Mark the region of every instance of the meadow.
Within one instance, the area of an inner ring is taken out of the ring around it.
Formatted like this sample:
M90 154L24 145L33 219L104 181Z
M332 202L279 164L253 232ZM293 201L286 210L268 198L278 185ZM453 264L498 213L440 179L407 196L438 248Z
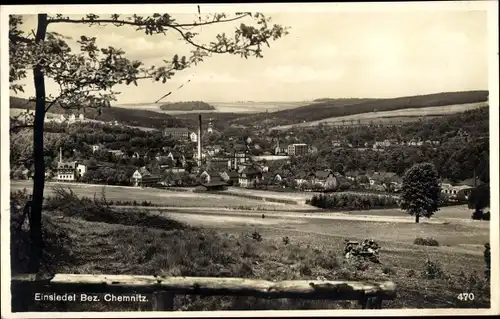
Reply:
M178 276L219 276L283 280L324 278L328 280L358 280L381 281L390 280L398 285L397 300L384 302L384 308L489 308L489 284L483 277L484 266L482 248L489 237L489 228L486 222L462 220L445 224L375 222L340 220L284 218L273 222L273 215L249 217L234 221L222 218L217 224L218 216L209 216L210 223L179 213L151 211L147 213L135 208L122 212L88 201L82 201L73 195L59 199L59 204L44 212L44 222L50 243L47 248L52 272L62 273L131 274ZM277 309L281 310L300 309L347 309L360 308L355 302L315 301L284 299L273 300L237 297L210 297L176 296L174 306L176 310L200 310ZM362 261L351 261L343 258L344 239L360 240L372 238L381 246L379 264ZM88 305L77 303L35 305L39 311L61 309L75 311L150 310L151 304L111 304L102 302ZM416 237L424 238L433 237L439 246L423 246L414 244ZM462 301L457 298L460 292L475 293L474 301ZM153 224L147 217L148 213L154 220Z

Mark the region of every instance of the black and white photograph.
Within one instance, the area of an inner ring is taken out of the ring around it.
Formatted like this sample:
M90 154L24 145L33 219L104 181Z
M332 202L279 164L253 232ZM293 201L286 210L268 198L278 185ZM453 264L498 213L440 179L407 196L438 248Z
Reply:
M226 3L67 5L1 5L1 136L2 318L114 317L145 316L241 316L378 315L499 314L498 121L498 1L433 1L425 2L327 3Z

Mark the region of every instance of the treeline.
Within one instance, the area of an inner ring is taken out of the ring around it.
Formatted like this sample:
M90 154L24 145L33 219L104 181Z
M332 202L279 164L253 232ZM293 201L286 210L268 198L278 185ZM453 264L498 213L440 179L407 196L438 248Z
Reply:
M424 141L429 140L442 142L458 136L480 137L489 135L489 106L476 109L470 110L437 118L429 119L424 119L395 128L380 125L352 127L348 126L342 127L322 125L308 128L295 128L290 130L285 133L277 131L271 131L270 136L274 138L279 138L283 141L286 136L287 143L296 142L301 142L321 148L327 148L332 146L332 141L338 141L351 143L355 147L364 147L364 143L373 143L374 141L395 140L399 142L403 141L418 140Z
M366 101L362 100L341 99L315 103L297 108L270 113L261 113L251 116L246 116L240 119L235 120L234 123L250 126L265 120L270 125L276 126L281 125L286 125L323 119L364 113L378 111L376 112L389 111L411 108L420 108L469 103L484 102L488 100L488 91L469 91L465 92L452 92L415 96L386 99L369 99Z
M366 210L378 208L393 208L398 207L398 201L393 197L389 196L375 195L355 194L336 193L327 195L323 194L315 195L309 200L306 201L307 204L323 209L362 210Z
M420 162L431 162L435 164L441 176L454 181L461 181L472 177L475 169L478 176L485 182L489 180L489 108L485 107L426 121L419 122L396 128L384 127L369 127L349 128L320 126L314 129L298 129L288 132L288 139L285 143L302 142L314 146L320 151L300 158L292 158L290 165L278 162L272 163L273 169L286 168L295 172L329 168L342 173L349 171L364 170L387 171L396 173L401 176L412 164ZM371 144L367 148L363 147L365 142L383 141L387 139L394 139L398 142L402 141L419 140L424 141L428 140L441 142L439 145L405 146L393 145L380 151L372 149ZM352 148L331 146L334 140L353 144ZM277 137L274 132L270 136ZM281 135L280 139L285 140Z
M213 106L205 102L201 101L183 101L179 102L173 102L164 104L160 106L160 109L162 110L169 111L167 110L174 111L185 111L206 110L215 110L217 109Z
M98 109L90 108L75 109L67 110L62 108L56 104L55 104L50 108L49 113L62 114L75 114L77 117L80 113L84 114L85 118L106 122L112 122L117 121L122 124L152 128L173 127L195 127L195 123L187 122L167 114L148 110L134 109L115 107L103 108L100 113ZM35 110L35 103L26 99L15 97L10 97L10 108L14 108L31 110Z
M330 150L324 150L298 158L291 158L290 164L284 164L281 168L289 168L294 172L319 170L328 168L343 174L349 171L379 171L394 172L400 176L415 163L430 162L435 165L441 177L456 182L472 178L475 170L478 177L485 182L489 181L489 150L488 139L480 140L465 141L458 139L454 139L440 145L436 150L429 146L415 147L396 147L380 152L370 149L363 151L359 151L355 149L341 148Z

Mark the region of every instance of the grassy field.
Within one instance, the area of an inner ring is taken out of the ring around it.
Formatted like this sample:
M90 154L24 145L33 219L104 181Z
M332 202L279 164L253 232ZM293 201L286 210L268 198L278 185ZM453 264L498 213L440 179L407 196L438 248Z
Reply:
M188 276L224 276L254 278L273 280L298 279L316 279L319 275L330 280L393 280L398 286L398 298L383 305L388 308L472 308L489 306L489 287L482 275L483 268L482 245L489 240L489 228L487 222L460 222L445 224L424 224L290 218L274 220L271 213L264 219L258 216L236 219L213 216L187 218L182 213L154 212L156 222L144 218L144 212L130 210L125 215L88 202L84 203L71 198L62 200L57 209L45 212L44 219L50 234L48 247L61 246L51 258L52 271L60 273L86 273ZM353 302L312 301L284 299L279 300L227 297L209 297L201 298L176 296L175 308L179 310L295 309L358 308L357 304ZM344 239L361 240L367 238L375 239L381 246L380 264L346 261L342 256ZM90 305L70 303L64 305L37 305L38 310L53 310L57 307L73 311L146 310L152 305L94 303ZM436 239L440 245L436 247L419 246L412 244L416 237ZM471 302L459 301L456 296L462 292L473 292L477 298ZM172 222L172 215L176 215L196 228ZM121 200L131 200L130 194L121 191ZM258 233L262 239L256 239L251 233Z
M473 103L453 105L448 105L431 107L403 109L390 111L374 112L370 112L345 116L332 117L316 121L307 122L290 125L276 127L272 129L289 129L293 127L306 127L315 126L321 123L332 125L343 125L351 123L350 121L355 121L352 123L366 125L372 121L375 123L385 123L400 124L408 122L413 122L423 118L431 118L450 114L459 113L483 107L488 107L488 102L479 102L477 103Z
M135 201L139 203L146 201L158 206L187 207L204 207L227 208L233 208L250 207L256 209L284 209L288 208L292 209L291 205L271 202L265 202L261 200L244 198L235 196L227 196L215 194L194 193L188 192L167 191L159 189L149 188L144 189L133 187L126 187L102 185L71 184L67 183L50 183L46 183L45 193L45 197L50 197L53 193L53 188L58 186L69 187L79 196L94 197L100 198L103 190L107 199L111 201ZM11 191L26 189L30 189L32 185L30 181L25 181L11 180Z

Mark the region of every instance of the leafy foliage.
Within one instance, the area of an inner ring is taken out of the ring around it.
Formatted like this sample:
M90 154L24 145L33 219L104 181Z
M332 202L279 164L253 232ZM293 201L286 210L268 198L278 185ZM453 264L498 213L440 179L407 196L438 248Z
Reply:
M359 194L351 194L336 193L328 195L322 194L312 196L312 199L307 201L307 203L313 206L325 209L332 209L367 210L377 208L390 208L397 207L397 200L390 196L369 195Z
M403 183L400 198L400 207L409 214L416 217L417 224L420 216L430 218L433 214L439 210L441 188L438 174L434 165L429 163L419 163L421 164L416 164L405 173L403 177Z
M165 83L173 77L177 72L198 64L211 54L231 54L247 58L251 56L262 58L262 45L269 46L269 42L280 38L288 33L287 28L279 25L270 25L271 19L260 13L246 13L230 18L225 14L207 15L206 20L189 23L179 23L169 14L156 13L148 17L136 15L125 17L115 14L107 19L94 14L88 14L80 20L61 15L47 16L47 24L65 23L95 25L128 26L137 27L137 31L144 31L146 35L164 34L168 31L177 32L184 41L194 47L189 57L174 55L162 65L145 67L142 61L127 59L124 51L114 47L98 48L95 37L81 36L77 42L80 46L80 52L73 52L61 34L48 32L44 40L37 42L22 31L22 16L10 16L9 43L9 52L11 57L10 74L11 89L15 91L23 90L22 86L14 82L26 77L27 69L31 69L36 65L42 68L44 75L54 80L59 86L60 92L59 96L51 98L47 109L56 102L61 108L109 107L111 102L117 99L113 87L118 84L137 85L139 80L144 79ZM245 18L255 21L258 27L241 23L231 38L224 33L216 36L216 40L207 44L196 43L196 38L200 34L189 30L206 25L236 21Z

